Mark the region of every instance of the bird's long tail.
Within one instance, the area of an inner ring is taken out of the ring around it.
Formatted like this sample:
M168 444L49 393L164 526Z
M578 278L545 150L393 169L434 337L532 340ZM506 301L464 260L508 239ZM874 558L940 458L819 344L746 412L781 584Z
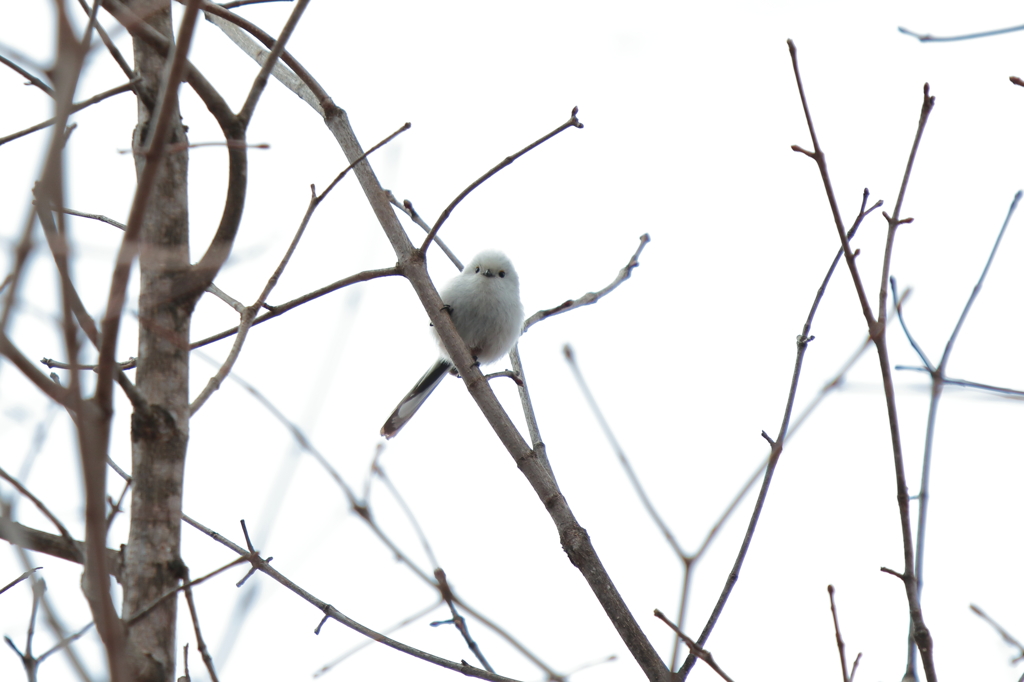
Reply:
M381 435L388 439L393 438L415 413L426 399L440 383L453 366L451 362L442 358L437 361L402 400L387 420L381 430Z

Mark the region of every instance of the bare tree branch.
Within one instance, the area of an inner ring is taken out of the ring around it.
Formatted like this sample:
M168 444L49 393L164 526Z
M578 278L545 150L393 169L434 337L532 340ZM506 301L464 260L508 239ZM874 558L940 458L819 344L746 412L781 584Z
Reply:
M441 667L456 671L466 676L496 682L516 682L511 678L503 677L469 665L444 659L411 647L372 630L342 614L338 609L319 599L280 573L258 555L250 558L250 551L237 545L223 536L183 515L183 520L236 553L253 562L257 570L265 574L315 607L324 614L326 619L332 619L361 634L398 651Z
M498 172L511 164L520 157L570 127L582 129L584 125L577 119L578 107L574 107L569 120L551 132L532 143L518 152L508 157L472 183L465 189L444 209L419 248L420 253L425 257L428 247L440 228L457 205L476 188Z
M900 213L919 144L934 101L926 83L918 127L892 217L886 216L889 226L883 259L882 278L879 296L879 317L875 319L867 299L834 196L823 152L818 144L797 63L796 48L792 41L788 41L794 73L814 150L813 157L819 169L850 271L861 303L864 316L878 353L891 435L904 553L904 572L902 576L905 587L912 626L911 639L920 652L927 679L932 682L936 679L931 636L923 620L914 569L913 542L910 526L909 497L907 489L891 371L885 336L886 306L891 255L896 229L901 224ZM912 677L915 657L910 655L907 674Z
M201 656L213 682L219 682L212 657L202 636L193 594L191 587L193 583L190 580L186 569L183 580L184 586L184 590L192 621L197 643Z
M731 678L718 666L710 652L703 648L687 636L659 610L655 608L654 615L668 625L687 646L690 650L692 656L702 660L718 674L721 678L727 682L733 682Z
M969 609L993 627L1003 640L1008 644L1016 648L1020 652L1012 661L1014 664L1024 659L1024 645L989 616L978 606L971 604Z
M76 113L90 106L113 96L126 92L131 91L133 87L133 82L129 82L98 94L84 101L72 105L71 109L71 113ZM11 141L54 125L57 120L56 118L51 118L23 130L0 138L0 146Z
M1011 27L955 36L939 37L928 34L920 34L903 27L898 27L898 31L904 34L915 38L922 42L946 42L966 40L989 37L1024 30L1024 25Z
M640 254L651 238L646 233L640 236L640 244L628 263L622 268L616 278L609 285L597 292L590 292L575 300L569 300L550 309L538 311L529 317L524 323L523 333L537 323L544 320L580 307L593 304L615 289L623 282L631 276L633 269L640 266L639 259Z
M0 517L0 539L28 550L38 552L76 563L82 563L82 558L85 554L86 547L84 542L73 540L70 547L65 537L31 528L5 518ZM117 581L121 583L121 557L119 551L112 549L107 549L106 569Z
M38 88L51 97L55 97L54 89L13 61L0 54L0 63L4 64L28 80L28 83Z
M844 682L852 682L852 674L848 671L845 650L845 645L840 632L838 617L835 601L835 588L830 584L827 589L828 589L835 633Z

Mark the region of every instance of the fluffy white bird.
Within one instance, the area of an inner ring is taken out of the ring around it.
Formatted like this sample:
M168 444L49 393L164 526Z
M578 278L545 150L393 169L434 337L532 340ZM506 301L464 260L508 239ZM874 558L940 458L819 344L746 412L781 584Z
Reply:
M510 260L500 251L488 250L476 255L459 275L446 284L440 292L441 299L448 308L455 327L476 360L482 364L492 363L509 353L520 335L524 319L524 311L520 300L518 276ZM389 439L395 436L449 372L455 373L454 366L436 331L431 328L439 345L441 356L399 404L381 429L381 435Z

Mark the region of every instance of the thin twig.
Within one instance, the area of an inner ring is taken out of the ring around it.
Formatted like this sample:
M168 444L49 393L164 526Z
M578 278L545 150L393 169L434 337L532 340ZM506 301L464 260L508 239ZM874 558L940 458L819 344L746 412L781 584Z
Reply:
M359 163L365 160L371 154L392 141L394 138L410 129L412 124L407 121L405 124L382 140L363 153L359 158L349 164L345 169L341 171L322 193L316 199L317 203L322 202L326 196L345 176L349 172Z
M65 649L68 645L77 640L87 633L94 625L91 621L78 631L62 639L37 658L37 664L43 661L52 654Z
M851 673L848 674L845 650L845 646L840 631L836 606L835 601L835 588L830 584L827 589L829 594L831 610L832 614L837 644L844 682L851 682Z
M667 524L655 508L633 468L625 452L617 440L595 399L577 363L571 346L567 344L563 346L563 354L586 401L616 456L636 494L648 515L661 532L676 555L682 560L687 556Z
M115 95L132 90L135 84L134 82L129 82L98 94L86 100L72 105L70 113L75 113ZM51 126L59 119L51 118L23 130L8 135L0 138L0 146L6 143Z
M71 278L71 271L67 255L68 245L65 236L67 232L63 225L54 225L52 203L45 193L37 189L37 213L61 280L63 305L72 311L77 322L95 348L101 348L99 332L95 322L83 303ZM141 414L148 414L149 408L148 401L128 378L120 367L115 367L114 374L116 380L132 404L134 409ZM69 330L73 328L70 315L64 324ZM64 212L58 212L58 218L62 218ZM71 340L70 336L66 340L66 346ZM73 376L72 383L78 380ZM70 363L67 368L73 369Z
M427 233L431 231L431 226L426 223L415 210L411 201L407 199L402 202L398 201L390 190L386 190L387 197L392 205L402 211ZM439 237L435 236L434 241L441 250L445 253L460 272L463 270L463 265L453 252Z
M90 214L66 208L62 208L60 209L63 213L79 217L87 218L103 222L113 226L123 231L126 228L124 224L105 216L96 214Z
M584 125L577 119L578 107L574 107L571 113L570 119L554 130L526 147L505 159L471 184L461 193L444 209L419 248L420 253L425 254L428 247L440 228L457 205L477 187L504 168L510 165L520 157L570 127L582 129Z
M179 592L200 584L211 578L240 564L256 561L250 553L246 554L192 581L185 580L181 584L163 594L150 603L141 608L130 617L124 620L125 627L129 627L154 609L168 599L174 596Z
M126 61L101 24L94 22L95 28L102 41L110 54L124 74L131 81L136 76L131 65ZM85 0L79 0L79 4L87 15L93 16L93 12L90 8ZM137 82L133 81L133 88Z
M256 106L267 84L270 73L283 52L286 44L294 31L304 11L308 5L309 0L298 0L295 5L279 36L257 75L250 89L245 102L239 112L238 117L244 127L247 127L253 115Z
M271 310L253 319L252 327L279 316L299 306L350 285L382 277L396 276L400 274L395 266L373 270L367 270L345 278L282 304L270 306ZM240 331L237 326L190 344L189 349L194 350L205 346L216 341L231 337ZM131 362L121 365L126 369L133 367L135 363Z
M609 285L597 292L590 292L574 300L568 300L552 308L539 311L530 316L524 323L523 329L524 333L532 326L538 322L580 307L593 304L615 289L623 282L631 276L633 269L640 266L639 257L646 244L651 240L649 234L640 235L640 244L626 265L620 271L617 276Z
M702 660L717 673L720 677L728 682L733 682L731 678L722 670L714 660L710 652L703 648L687 636L659 610L655 608L654 615L668 625L687 646L690 649L691 655Z
M973 289L952 333L946 345L939 367L941 372L946 366L954 344L965 320L973 304L979 293L997 252L1010 221L1024 193L1019 190L1014 196L1003 223L991 250L989 256L976 284Z
M11 485L22 495L31 501L36 507L57 529L63 538L69 550L79 555L76 560L80 563L84 562L84 557L80 553L73 538L65 527L40 499L33 494L19 482L8 474L1 466L0 468L0 477Z
M48 377L36 368L33 362L26 357L11 341L6 334L0 332L0 355L4 356L9 360L38 388L46 395L59 404L66 407L70 406L70 391ZM76 419L76 415L72 413L72 419Z
M1006 387L1001 387L983 383L947 377L944 378L944 384L980 390L1019 398L1024 396L1024 390L1014 389ZM916 371L930 374L935 370L930 370L926 367L916 367L900 365L896 365L893 369L905 371Z
M970 609L977 615L992 626L1005 642L1018 649L1020 653L1011 661L1014 663L1024 660L1024 645L989 616L978 606L971 604Z
M198 646L201 656L213 682L219 682L218 678L215 671L214 663L201 633L199 622L192 589L192 584L189 579L188 570L186 566L183 577L184 589L186 599L189 609Z
M449 607L452 617L450 621L457 629L463 637L467 645L477 658L481 665L489 672L494 673L494 669L485 658L478 644L471 636L464 618L458 613L451 590L448 584L445 572L439 566L434 573L442 597ZM431 627L436 627L445 622L431 622Z
M399 492L380 464L375 458L372 471L372 474L380 478L402 510L418 538L432 566L438 567L439 563L426 536L412 511L407 504L404 498ZM364 495L364 505L366 500L367 495Z
M35 571L42 570L42 567L38 567L25 572L20 576L9 583L0 589L0 594L2 594L19 583L23 581L28 579Z
M931 363L924 351L917 343L911 334L906 324L903 314L902 305L897 305L896 308L897 315L904 333L913 348L921 360L925 365L927 371L931 373L935 371L934 367ZM897 289L897 282L895 276L890 276L890 284L895 297ZM900 365L895 367L900 370Z
M371 646L375 642L371 639L364 639L364 640L341 655L325 664L313 674L313 678L321 677L333 668L359 651ZM439 598L437 601L425 608L389 627L382 630L382 634L389 635L410 624L424 617L436 609L444 602Z
M38 88L51 97L55 97L54 91L51 87L16 63L0 54L0 63L4 64L28 80L30 84Z
M212 294L226 303L230 307L240 314L245 314L246 306L221 290L221 289L212 283L207 288L207 292Z
M903 27L898 27L898 31L904 34L915 38L922 42L946 42L968 40L994 36L1024 30L1024 25L1011 27L955 36L940 37L929 34L920 34Z

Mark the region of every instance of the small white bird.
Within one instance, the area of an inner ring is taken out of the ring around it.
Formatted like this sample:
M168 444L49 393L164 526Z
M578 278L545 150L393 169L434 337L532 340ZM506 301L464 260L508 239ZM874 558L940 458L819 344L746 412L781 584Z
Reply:
M482 364L492 363L509 353L520 335L524 319L524 311L520 300L518 276L509 259L502 252L491 250L482 252L473 258L461 273L445 285L440 294L458 332L477 361ZM405 425L448 372L455 373L454 366L437 333L431 328L439 345L441 356L399 404L381 429L381 435L390 440Z

